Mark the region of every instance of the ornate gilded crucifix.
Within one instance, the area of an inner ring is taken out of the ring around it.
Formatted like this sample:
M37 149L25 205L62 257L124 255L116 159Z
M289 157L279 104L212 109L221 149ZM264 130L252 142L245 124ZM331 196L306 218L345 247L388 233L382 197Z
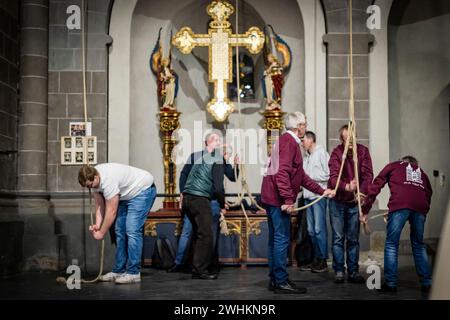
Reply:
M232 46L242 46L247 48L250 53L255 54L259 53L263 47L265 40L264 34L258 27L252 27L244 34L233 34L231 28L231 24L228 20L230 16L234 13L234 7L229 3L225 1L213 1L207 8L207 13L213 20L209 25L208 34L195 34L190 27L184 27L172 38L172 44L178 48L184 54L189 54L196 46L207 46L209 49L209 82L214 83L214 98L207 104L207 109L219 123L226 120L229 114L234 111L234 107L228 98L227 87L228 83L232 82Z

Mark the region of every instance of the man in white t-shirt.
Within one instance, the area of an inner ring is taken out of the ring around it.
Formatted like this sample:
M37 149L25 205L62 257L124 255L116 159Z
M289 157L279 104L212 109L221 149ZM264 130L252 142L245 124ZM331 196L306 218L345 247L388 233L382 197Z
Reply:
M115 228L117 246L116 251L115 264L112 271L100 277L100 281L114 281L119 284L140 282L140 271L143 242L143 226L156 197L156 189L153 176L147 171L129 166L115 163L104 163L94 167L84 166L80 169L78 178L81 186L96 189L94 193L96 212L96 223L88 228L96 240L102 240L116 219Z

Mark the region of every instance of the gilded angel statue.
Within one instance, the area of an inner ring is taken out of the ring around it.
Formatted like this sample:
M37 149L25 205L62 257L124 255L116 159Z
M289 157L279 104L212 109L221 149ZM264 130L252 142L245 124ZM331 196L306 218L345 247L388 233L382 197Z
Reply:
M162 28L160 28L158 38L150 58L150 67L157 80L157 94L161 104L161 110L176 110L176 106L175 102L178 91L178 76L171 66L171 61L172 57L170 48L169 58L163 58L163 51L161 43L161 32Z
M272 42L270 39L266 41L265 54L265 70L263 75L262 84L263 91L266 102L266 110L272 110L281 109L282 99L282 91L285 81L285 74L290 70L292 59L292 53L290 48L286 42L277 34L276 34L271 25L267 26L272 30L273 35L272 39L275 45L276 54L272 53ZM282 61L281 63L277 57L278 52L282 57Z

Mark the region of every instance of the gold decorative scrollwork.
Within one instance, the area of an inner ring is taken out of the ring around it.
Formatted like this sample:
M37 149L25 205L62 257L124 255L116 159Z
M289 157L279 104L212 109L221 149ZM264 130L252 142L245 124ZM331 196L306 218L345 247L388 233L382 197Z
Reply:
M176 130L179 126L179 122L178 119L162 118L161 119L160 124L160 128L162 132L172 131Z
M249 230L249 234L253 234L257 236L261 234L261 232L260 221L250 221Z
M157 224L155 221L147 220L145 224L144 231L144 236L157 237L157 230L156 226Z
M240 222L232 222L227 220L226 222L228 227L229 235L233 234L237 234L240 235L241 233L241 231Z

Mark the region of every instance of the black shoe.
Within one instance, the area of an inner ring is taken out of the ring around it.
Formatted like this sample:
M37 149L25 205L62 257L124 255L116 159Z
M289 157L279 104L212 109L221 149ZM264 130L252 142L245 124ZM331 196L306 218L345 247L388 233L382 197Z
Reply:
M357 272L355 272L348 276L348 282L353 283L362 284L366 282L366 280Z
M269 282L269 283L268 287L269 291L274 291L276 286L275 281L271 279Z
M312 266L311 271L311 272L316 273L321 273L328 272L328 267L327 263L325 259L319 259L317 263Z
M268 287L268 288L270 291L274 291L276 287L276 285L275 280L270 280ZM296 284L290 280L288 278L287 282L289 285L295 288L296 286Z
M431 286L429 285L421 285L421 291L422 293L426 293L426 294L430 293L431 289Z
M192 274L192 279L210 280L214 280L218 278L218 275L216 274L204 273L206 274Z
M397 287L387 285L385 282L381 287L380 289L375 289L378 291L376 292L385 293L397 293Z
M274 292L278 294L303 294L307 292L307 289L305 288L294 286L296 287L292 286L289 282L285 282L287 283L277 285L275 288Z
M174 264L172 267L167 270L168 273L181 272L182 270L182 265Z

